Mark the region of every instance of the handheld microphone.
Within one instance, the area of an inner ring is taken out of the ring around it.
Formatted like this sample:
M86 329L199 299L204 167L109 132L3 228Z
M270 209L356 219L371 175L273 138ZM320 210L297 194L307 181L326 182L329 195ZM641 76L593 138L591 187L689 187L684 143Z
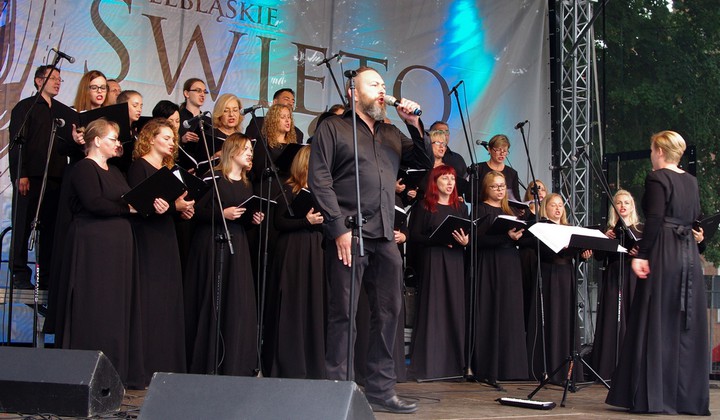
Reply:
M338 52L330 57L328 57L316 64L314 65L318 66L329 63L331 61L336 58L340 56L340 55Z
M61 128L65 126L65 120L61 118L55 118L54 121L55 125L59 128Z
M459 86L464 83L464 80L462 80L456 84L448 93L448 96L450 96L455 92L456 92Z
M197 122L210 114L210 113L211 112L207 111L206 112L202 112L196 116L182 122L184 123L182 124L185 129L191 129L192 126Z
M256 104L249 107L242 109L241 114L241 115L245 115L254 111L260 108L262 108L262 105L260 104Z
M400 101L393 96L389 95L385 94L387 95L384 95L384 102L389 104L395 107L397 107L400 105ZM422 110L418 108L413 111L412 114L418 116L422 115Z
M528 120L524 120L526 121L519 122L514 128L516 130L520 129L521 128L526 124L528 123Z
M60 57L66 59L69 63L73 63L75 62L75 58L63 52L56 48L51 48L51 51L53 51Z
M486 149L488 149L489 145L490 144L486 141L481 141L479 138L477 141L476 139L476 144L482 146Z

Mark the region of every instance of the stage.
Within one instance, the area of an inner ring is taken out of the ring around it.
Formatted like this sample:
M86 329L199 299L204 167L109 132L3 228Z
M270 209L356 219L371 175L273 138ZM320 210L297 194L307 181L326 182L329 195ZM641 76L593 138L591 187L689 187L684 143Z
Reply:
M501 418L507 419L536 418L552 419L569 418L623 419L640 418L667 418L667 416L629 414L604 404L607 391L601 384L582 385L576 393L568 393L565 407L559 406L563 390L557 386L548 386L540 391L535 397L535 401L551 401L557 404L556 408L545 411L500 405L495 399L503 397L525 398L536 386L536 382L511 382L501 383L503 390L499 391L485 384L462 382L447 382L417 383L412 382L398 384L397 389L401 396L417 401L419 406L418 412L412 415L397 415L385 413L375 413L377 419L395 419L406 418L429 419L460 419ZM147 391L127 391L118 418L133 418L137 416L142 407ZM720 383L711 380L710 389L710 409L714 418L720 418ZM14 414L0 414L0 418L19 418ZM282 404L281 399L274 399L275 403ZM675 418L692 418L689 416L676 416ZM29 419L42 417L36 416L23 418ZM110 414L102 418L114 418Z

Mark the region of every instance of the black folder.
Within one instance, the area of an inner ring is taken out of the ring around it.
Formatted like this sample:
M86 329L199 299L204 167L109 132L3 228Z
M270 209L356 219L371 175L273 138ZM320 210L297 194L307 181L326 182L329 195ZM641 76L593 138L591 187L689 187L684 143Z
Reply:
M238 207L247 209L243 214L239 220L243 223L250 223L252 220L253 214L257 212L262 212L267 213L268 201L271 207L277 204L277 202L273 200L269 200L262 197L255 195L253 195L237 206Z
M720 213L716 214L698 221L694 224L693 229L697 230L699 228L703 228L704 243L710 241L717 231L720 224Z
M532 201L519 201L511 199L508 199L508 203L512 209L513 209L517 211L526 211L526 214L528 213L530 209L529 205L534 202Z
M186 201L196 200L202 197L209 190L210 186L200 178L190 173L180 166L175 166L173 172L185 185L188 193L185 199Z
M96 109L78 113L79 127L87 127L88 124L93 121L103 117L109 121L117 123L120 129L119 138L123 143L133 140L130 131L130 125L128 105L126 102L118 104L101 107Z
M284 149L274 162L280 172L290 173L290 168L295 157L299 151L303 146L302 144L290 143L285 145ZM263 147L261 144L259 147Z
M185 186L167 167L163 167L121 197L135 209L138 213L146 217L155 212L153 203L156 198L161 198L171 204L187 190Z
M471 220L452 215L448 215L438 227L430 234L430 240L437 243L452 245L457 243L452 235L453 231L462 229L465 234L469 234L472 224Z
M519 230L520 229L527 229L529 226L527 222L519 219L513 216L505 215L499 215L493 222L490 227L485 233L491 235L505 234L514 228Z
M205 174L209 172L211 168L213 168L219 164L220 158L221 157L213 157L210 161L206 160L199 161L197 162L197 166L196 173L201 174Z
M310 190L302 188L298 193L290 205L294 215L291 217L295 219L300 219L305 217L311 209L315 208L315 206ZM287 217L290 217L288 212Z
M429 171L425 169L401 168L397 176L397 180L402 179L401 183L406 186L406 191L414 190L419 187L423 190L427 189L427 185L420 185Z

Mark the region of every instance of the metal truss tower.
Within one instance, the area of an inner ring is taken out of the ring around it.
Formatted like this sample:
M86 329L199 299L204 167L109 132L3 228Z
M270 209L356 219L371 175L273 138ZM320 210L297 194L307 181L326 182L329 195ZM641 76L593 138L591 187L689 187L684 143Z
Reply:
M592 55L592 29L586 30L587 25L592 25L593 1L587 0L558 0L556 4L560 34L559 58L560 62L559 111L559 168L567 168L559 171L559 181L560 191L569 208L568 218L571 224L584 227L589 224L592 210L590 196L591 168L586 159L579 155L584 151L587 157L591 157L592 150L589 146L591 139L591 133ZM592 332L586 326L589 318L588 265L583 263L578 270L578 309L581 320L581 335L583 343L593 341Z

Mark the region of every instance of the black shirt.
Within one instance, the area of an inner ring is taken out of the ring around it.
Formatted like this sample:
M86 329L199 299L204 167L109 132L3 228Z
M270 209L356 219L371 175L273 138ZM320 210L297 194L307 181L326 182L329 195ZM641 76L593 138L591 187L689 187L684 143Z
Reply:
M396 126L382 122L376 122L374 135L362 119L357 118L361 210L367 221L364 225L363 234L368 239L393 239L396 176L401 165L419 168L431 169L433 164L430 139L411 125L407 127L413 139L408 138ZM308 184L325 220L323 225L326 236L332 240L351 230L345 226L346 217L356 215L356 197L352 119L354 113L350 110L340 117L329 117L316 131L311 147Z
M18 175L17 165L20 147L14 147L9 154L9 159L11 178L14 183L18 178L33 177L42 177L47 159L48 147L54 118L62 118L66 123L62 129L58 127L50 158L48 172L49 177L61 178L67 163L67 151L75 145L70 128L75 121L76 112L53 98L50 105L43 97L32 96L22 100L12 109L9 129L10 141L15 138L21 127L25 117L35 101L39 99L30 114L24 129L21 168Z

